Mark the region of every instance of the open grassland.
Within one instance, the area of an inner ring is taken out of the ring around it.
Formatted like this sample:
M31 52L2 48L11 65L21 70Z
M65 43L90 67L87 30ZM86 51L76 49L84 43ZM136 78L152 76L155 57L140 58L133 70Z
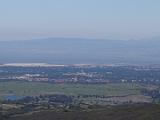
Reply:
M119 96L131 94L140 94L140 89L141 91L142 86L135 84L56 84L46 83L34 82L14 81L11 81L7 82L0 82L0 97L2 98L5 96L9 95L26 96L34 96L44 94L48 94L59 93L69 95L80 95L78 94L87 95L95 95L114 96Z

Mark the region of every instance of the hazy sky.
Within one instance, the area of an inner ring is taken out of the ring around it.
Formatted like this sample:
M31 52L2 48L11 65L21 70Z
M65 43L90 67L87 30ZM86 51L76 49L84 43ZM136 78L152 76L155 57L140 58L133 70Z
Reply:
M160 36L160 0L0 0L0 40L28 39L34 38L57 37L70 37L93 38L100 38L123 39L137 39L151 37L156 36Z

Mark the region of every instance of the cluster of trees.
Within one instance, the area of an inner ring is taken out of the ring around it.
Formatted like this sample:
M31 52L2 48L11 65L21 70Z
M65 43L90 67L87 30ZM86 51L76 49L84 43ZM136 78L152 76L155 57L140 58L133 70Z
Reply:
M7 100L3 101L3 103L7 103L7 104L11 103L20 104L26 104L29 103L27 104L35 103L33 104L40 103L38 104L43 103L55 103L68 104L72 103L73 99L73 96L69 96L60 94L53 94L51 95L43 95L32 97L33 96L28 96L21 99L15 100Z
M159 104L160 100L160 90L156 89L158 90L149 90L146 89L142 90L142 93L147 96L151 96L153 100L153 102L158 102Z

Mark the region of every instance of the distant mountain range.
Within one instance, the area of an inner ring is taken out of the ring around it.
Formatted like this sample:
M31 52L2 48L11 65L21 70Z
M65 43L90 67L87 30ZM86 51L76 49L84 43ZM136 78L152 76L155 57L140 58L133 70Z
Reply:
M69 38L50 38L46 39L42 39L14 41L0 41L0 63L41 63L64 64L112 64L116 63L133 64L160 64L160 39L158 38L154 39L132 40L113 40L91 39Z

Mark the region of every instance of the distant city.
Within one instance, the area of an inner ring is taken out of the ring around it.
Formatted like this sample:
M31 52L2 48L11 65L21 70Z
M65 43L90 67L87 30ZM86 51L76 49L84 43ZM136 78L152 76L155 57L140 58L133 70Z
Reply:
M1 64L0 67L0 80L12 80L27 81L42 82L63 83L156 83L160 83L160 73L159 75L160 69L160 65L134 65L114 64L99 65L83 64L77 64L69 65L57 64L37 63L9 63L5 64Z

